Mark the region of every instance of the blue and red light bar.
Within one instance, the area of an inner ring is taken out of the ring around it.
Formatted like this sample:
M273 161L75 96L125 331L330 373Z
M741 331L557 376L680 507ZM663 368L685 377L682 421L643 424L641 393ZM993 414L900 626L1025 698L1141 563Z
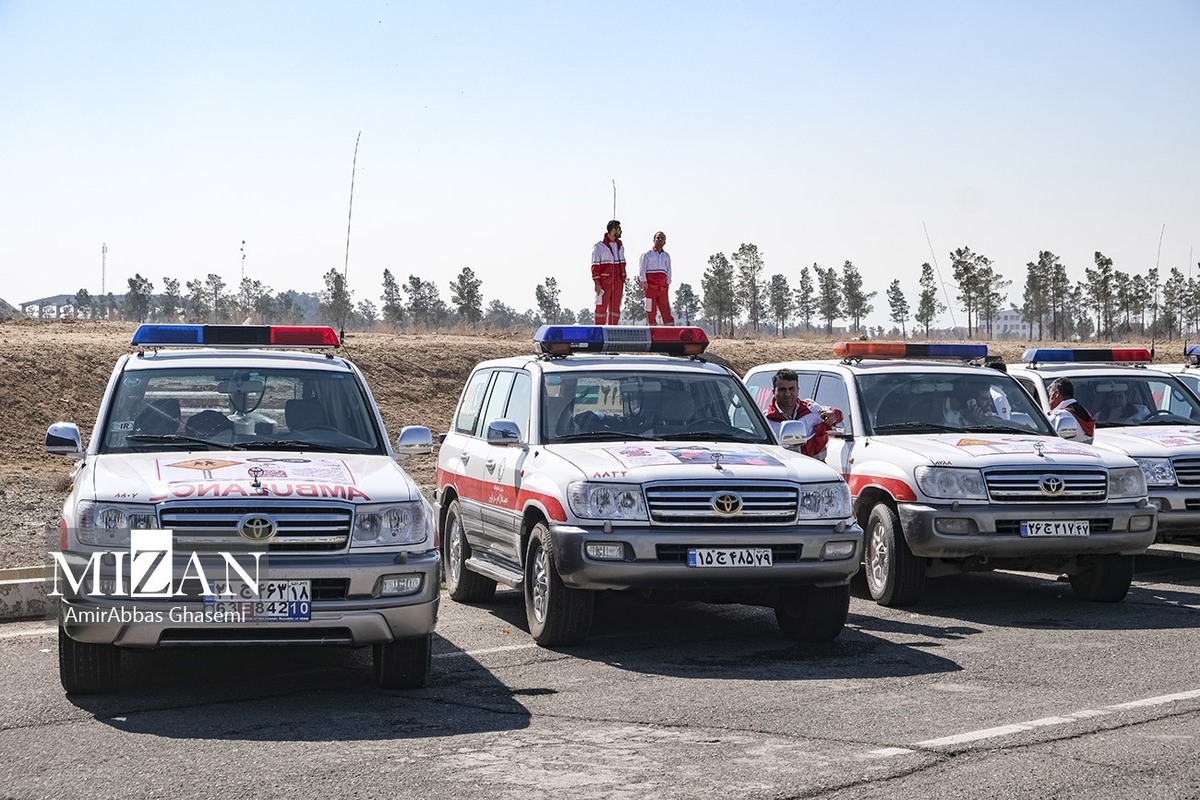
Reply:
M542 325L534 335L534 342L542 352L552 355L564 355L574 352L650 352L689 356L703 353L709 344L709 340L704 330L698 327L673 326L668 327L624 326Z
M1129 347L1131 348L1027 348L1021 356L1021 362L1033 364L1040 363L1150 363L1152 359L1150 352L1145 348Z
M340 342L336 332L329 326L284 326L141 324L134 335L131 344L136 346L157 347L266 347L315 348L338 347Z
M856 341L835 343L834 354L839 357L853 359L929 359L952 360L971 360L985 358L988 352L986 344L924 343L926 344Z
M1186 363L1192 366L1200 365L1200 344L1194 344L1186 346L1185 351Z

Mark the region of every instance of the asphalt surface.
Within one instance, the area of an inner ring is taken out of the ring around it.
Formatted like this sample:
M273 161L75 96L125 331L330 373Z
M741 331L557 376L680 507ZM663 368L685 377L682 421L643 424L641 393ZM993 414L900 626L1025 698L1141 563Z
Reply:
M1114 605L1083 603L1051 576L999 573L930 580L925 601L912 609L884 609L868 600L857 582L848 629L831 645L799 645L780 638L771 611L738 606L652 605L605 597L588 643L558 652L537 648L526 634L521 597L507 591L485 606L462 606L443 596L431 683L420 691L387 691L373 687L368 651L279 648L172 650L124 655L122 691L97 698L66 698L58 684L56 637L46 621L0 624L0 797L512 798L983 798L1175 798L1200 796L1200 632L1200 563L1142 557L1131 596Z

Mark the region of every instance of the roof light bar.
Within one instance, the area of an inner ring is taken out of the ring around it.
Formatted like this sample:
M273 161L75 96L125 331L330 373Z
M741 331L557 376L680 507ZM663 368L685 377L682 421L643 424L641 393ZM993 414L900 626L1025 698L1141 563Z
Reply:
M255 347L268 346L289 348L313 348L338 347L340 342L334 330L327 326L271 326L143 324L135 331L131 344L137 346L160 347L185 347L190 346L213 347Z
M1152 359L1150 352L1145 348L1027 348L1019 359L1024 363L1150 363Z
M934 343L924 344L852 341L835 343L833 352L837 357L859 359L866 358L889 359L928 359L969 360L985 358L987 354L987 344L968 344Z
M699 327L672 326L668 327L624 326L544 325L534 334L534 342L543 353L554 355L564 355L575 352L652 352L679 355L697 355L704 352L709 343L706 333Z
M1185 350L1185 363L1192 366L1200 365L1200 344L1194 344L1186 346Z

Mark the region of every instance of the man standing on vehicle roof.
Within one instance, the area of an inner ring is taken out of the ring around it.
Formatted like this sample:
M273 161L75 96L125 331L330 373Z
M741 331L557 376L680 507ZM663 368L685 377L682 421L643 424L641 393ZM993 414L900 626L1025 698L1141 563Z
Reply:
M1051 409L1048 417L1057 432L1070 427L1077 427L1079 433L1073 440L1090 445L1093 441L1096 424L1095 420L1088 410L1074 398L1073 383L1067 377L1058 377L1052 381L1047 390Z
M620 321L622 299L626 277L626 263L623 245L620 238L622 231L620 221L611 219L606 225L606 233L601 241L594 245L592 254L591 269L595 292L595 304L594 325L617 325Z
M772 377L773 397L766 410L767 419L777 440L784 420L798 420L805 424L807 439L800 449L801 453L821 461L825 460L828 442L828 431L843 420L843 413L834 407L823 407L811 399L799 400L797 372L789 368L782 368Z
M671 257L664 249L666 237L664 232L659 231L654 234L652 248L642 255L640 261L639 281L644 292L647 322L650 327L656 325L656 315L661 316L662 325L675 325L669 304L669 287L671 280Z

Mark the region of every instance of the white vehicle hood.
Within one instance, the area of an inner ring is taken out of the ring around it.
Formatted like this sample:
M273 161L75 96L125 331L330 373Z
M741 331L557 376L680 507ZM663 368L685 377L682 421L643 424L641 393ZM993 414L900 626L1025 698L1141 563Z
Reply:
M705 480L738 479L784 480L807 482L842 480L841 476L822 462L774 445L700 442L645 441L641 442L594 442L553 445L545 448L576 467L586 479L610 479L639 483L661 480Z
M1056 437L979 433L947 433L876 437L872 440L871 447L882 444L903 449L936 465L971 467L1003 466L1013 464L1028 465L1032 457L1045 459L1048 464L1102 466L1111 465L1113 456L1096 447L1070 442ZM883 453L869 449L858 457L887 458Z
M1200 455L1200 426L1137 426L1110 428L1097 428L1095 435L1095 444L1139 457L1167 457L1185 455Z
M191 499L283 498L339 500L358 503L415 500L420 491L394 460L386 456L357 454L277 452L255 450L101 455L90 458L91 480L95 499L134 502L156 502ZM250 472L255 467L259 486Z

